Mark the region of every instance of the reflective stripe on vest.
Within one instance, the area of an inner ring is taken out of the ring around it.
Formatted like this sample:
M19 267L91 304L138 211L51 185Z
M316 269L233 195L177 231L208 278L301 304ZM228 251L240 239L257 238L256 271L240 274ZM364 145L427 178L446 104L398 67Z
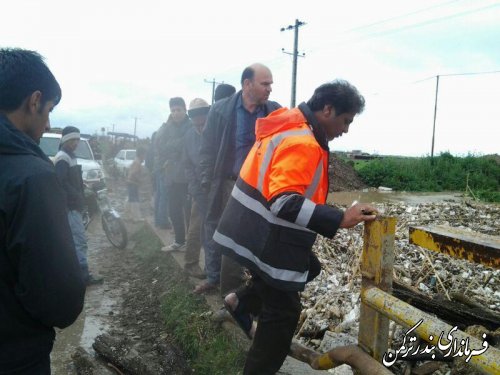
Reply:
M244 192L235 185L231 193L232 197L248 209L252 210L263 218L270 223L298 230L303 231L314 233L310 230L302 226L298 225L277 217L257 200L251 197ZM315 204L311 202L313 205Z
M263 188L264 177L269 166L269 164L276 148L281 142L285 138L293 136L306 135L312 135L312 131L308 129L303 129L301 130L290 130L279 134L271 138L268 145L259 171L258 182L256 187L261 193Z
M216 231L213 238L216 242L226 247L231 249L240 256L247 259L259 267L260 270L268 275L273 279L288 282L306 283L309 270L301 273L301 272L294 271L276 268L269 265L263 262L248 249L238 244L230 238Z
M305 197L311 199L316 190L320 182L322 174L323 174L323 160L321 159L316 169L312 182L306 190L305 193Z

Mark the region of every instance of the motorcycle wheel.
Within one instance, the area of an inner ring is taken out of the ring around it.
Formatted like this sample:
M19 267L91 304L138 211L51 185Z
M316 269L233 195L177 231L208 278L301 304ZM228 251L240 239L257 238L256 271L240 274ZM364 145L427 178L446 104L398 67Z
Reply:
M119 249L124 249L128 242L128 237L126 228L121 218L115 216L111 214L107 215L102 215L102 225L105 233L108 239L113 246Z

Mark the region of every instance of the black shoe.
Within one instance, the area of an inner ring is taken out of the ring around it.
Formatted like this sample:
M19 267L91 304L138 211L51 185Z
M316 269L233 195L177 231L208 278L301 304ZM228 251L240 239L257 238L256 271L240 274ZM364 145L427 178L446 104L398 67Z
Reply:
M99 285L103 283L104 279L101 277L96 277L92 275L89 275L86 281L86 285L88 286L95 285Z

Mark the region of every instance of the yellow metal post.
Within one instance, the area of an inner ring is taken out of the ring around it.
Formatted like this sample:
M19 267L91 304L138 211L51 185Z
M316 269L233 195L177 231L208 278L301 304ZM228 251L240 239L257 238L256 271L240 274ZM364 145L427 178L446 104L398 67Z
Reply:
M396 223L396 218L392 217L380 217L372 222L365 223L363 249L361 265L362 278L361 293L369 287L376 286L382 290L392 292L392 280L394 257L394 242ZM362 303L360 313L360 321L358 339L358 345L378 361L381 361L384 354L387 350L388 342L388 335L389 319L372 308Z

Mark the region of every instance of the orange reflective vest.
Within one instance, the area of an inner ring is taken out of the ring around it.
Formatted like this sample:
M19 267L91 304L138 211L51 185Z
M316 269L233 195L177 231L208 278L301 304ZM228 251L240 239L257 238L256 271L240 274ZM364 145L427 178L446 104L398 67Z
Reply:
M278 109L265 118L256 121L256 141L241 169L240 174L213 238L224 254L234 258L239 262L256 273L274 287L284 290L303 290L308 277L311 248L318 233L331 237L335 234L342 218L342 212L325 205L328 189L328 159L329 151L324 133L307 106L303 103L297 108L289 110L285 108Z

